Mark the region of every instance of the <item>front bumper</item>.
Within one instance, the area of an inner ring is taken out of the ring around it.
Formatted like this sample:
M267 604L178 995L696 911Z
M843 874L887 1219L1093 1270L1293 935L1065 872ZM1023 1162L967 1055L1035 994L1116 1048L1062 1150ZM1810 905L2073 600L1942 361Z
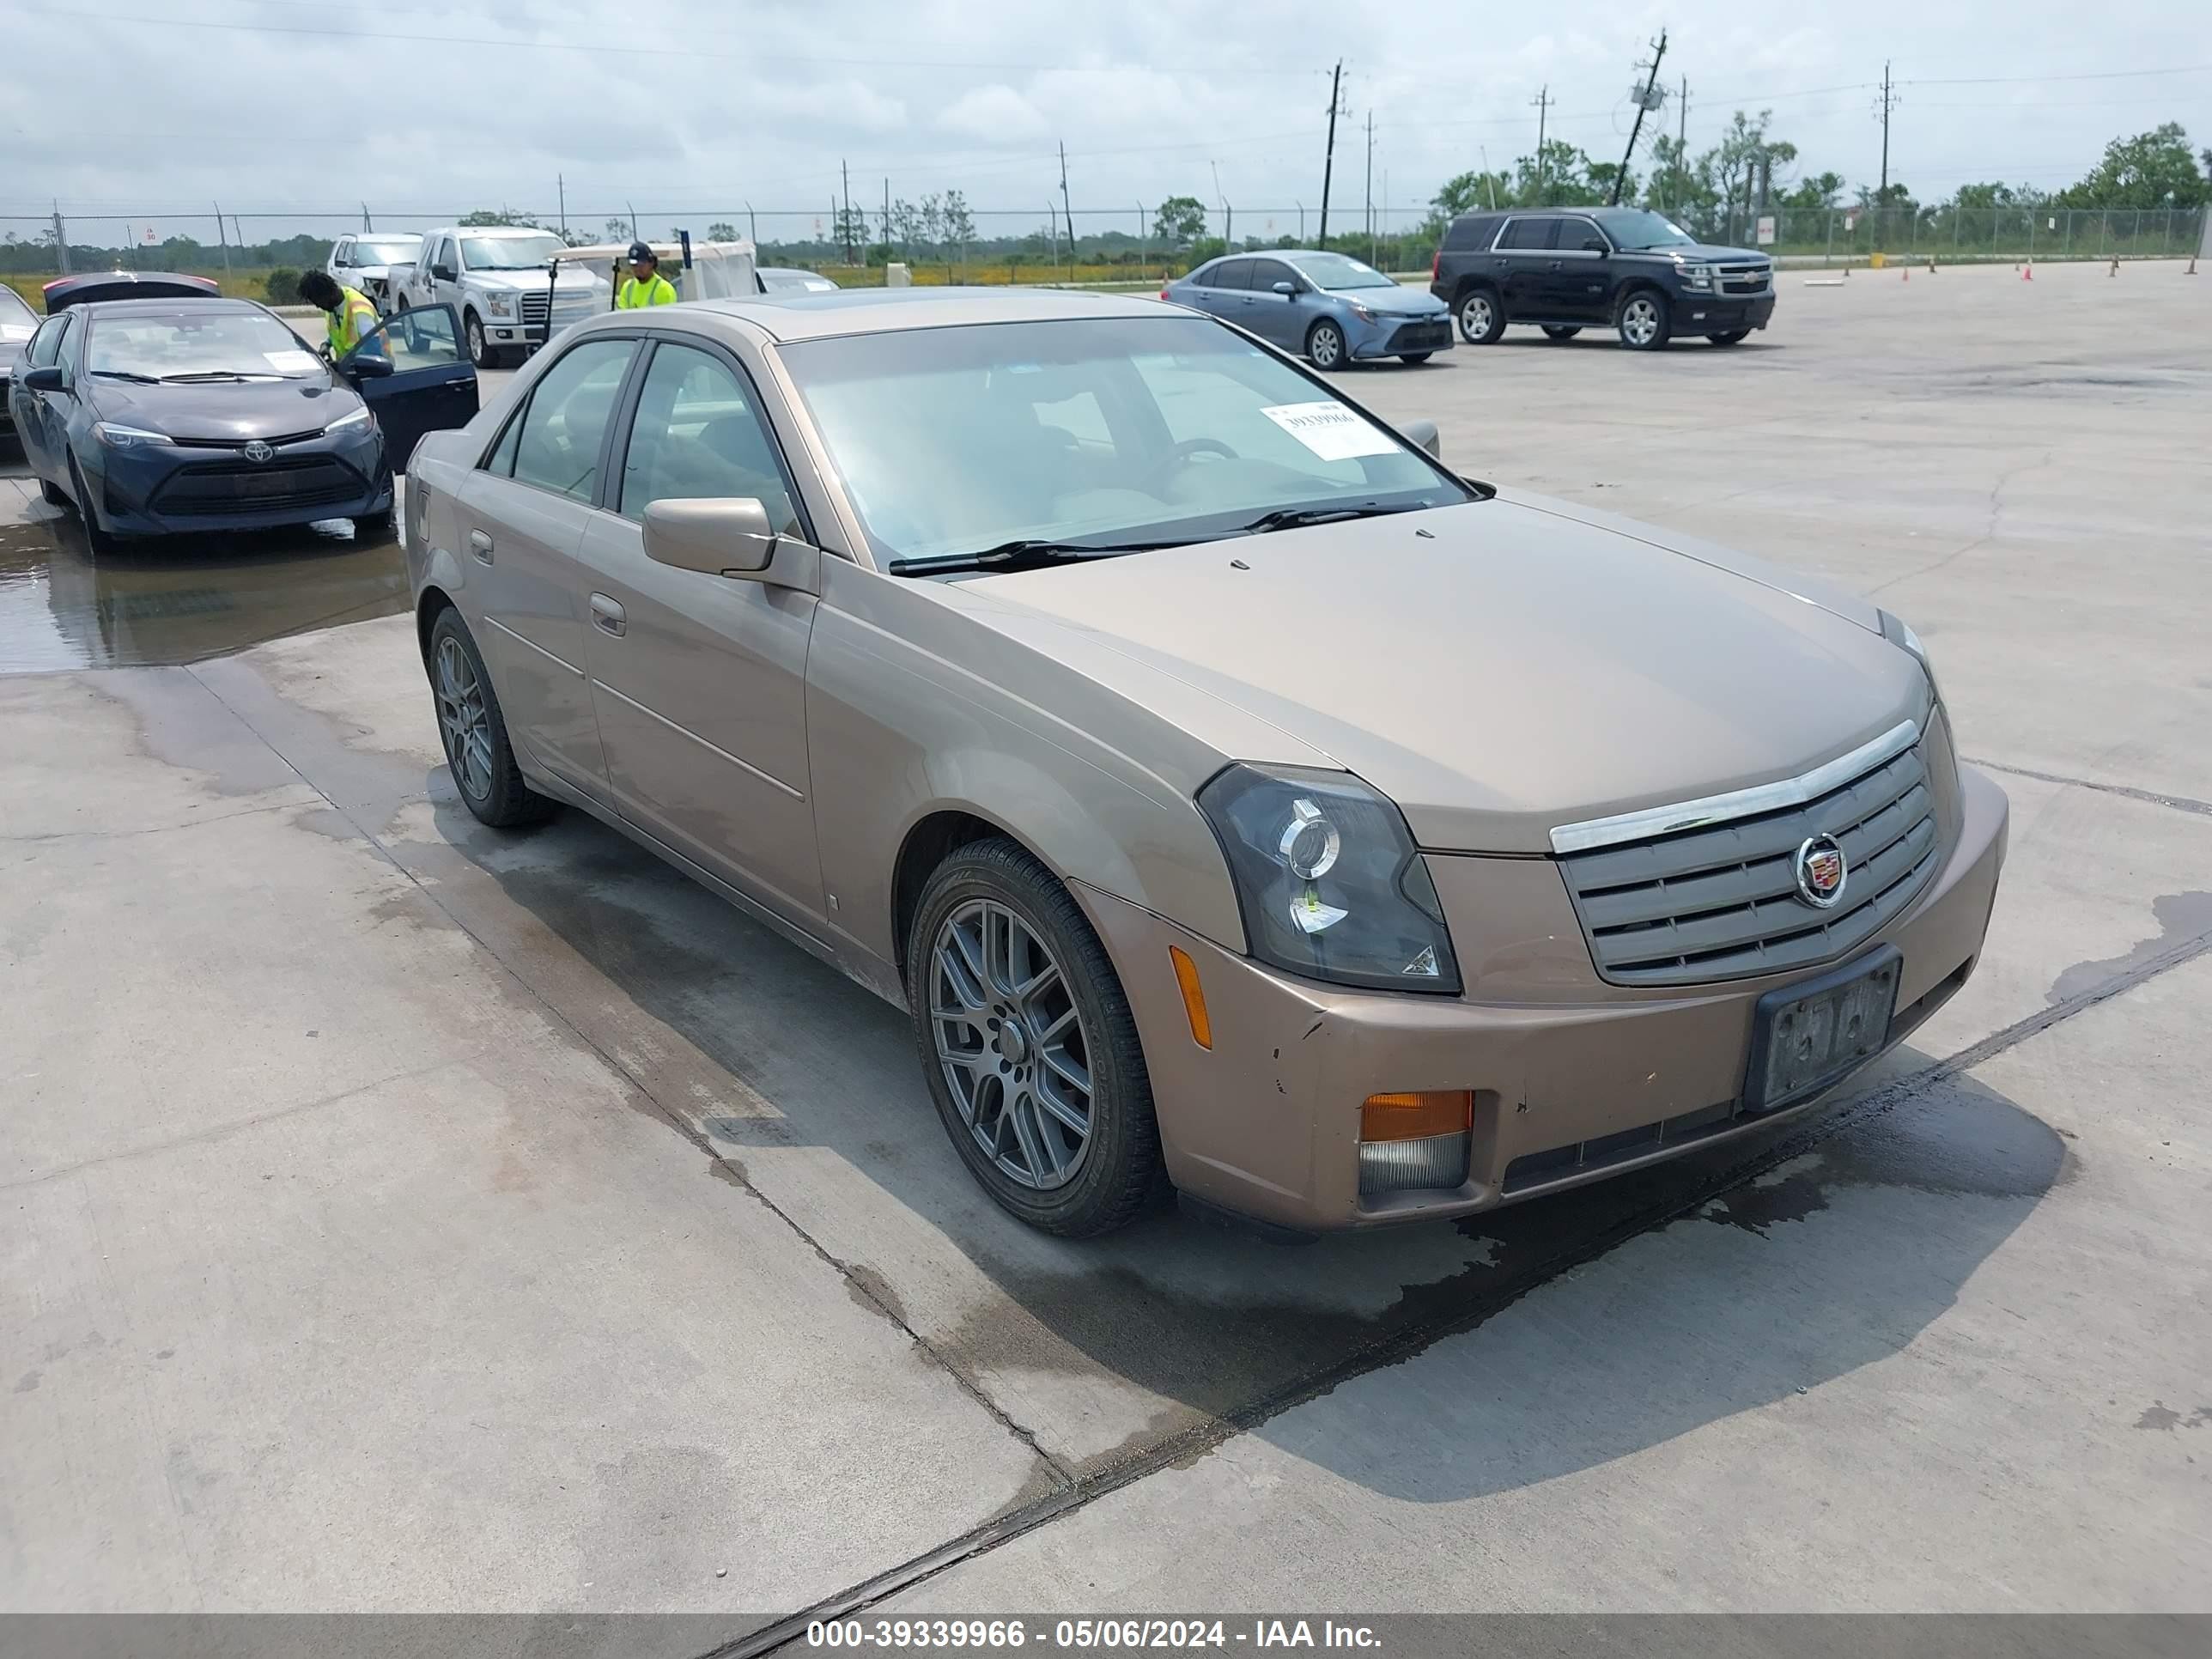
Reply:
M1764 329L1769 325L1775 306L1776 296L1771 290L1764 295L1748 297L1683 293L1674 297L1673 326L1676 333L1705 334Z
M1372 322L1362 322L1354 317L1347 322L1347 345L1351 357L1359 361L1445 351L1453 348L1454 340L1449 313L1440 313L1433 316L1413 316L1382 313Z
M101 526L119 536L144 536L279 527L339 518L356 519L386 510L393 504L393 483L374 424L363 439L343 433L281 446L266 462L250 462L239 448L220 445L160 445L112 451L94 440L76 445L76 457Z
M1609 986L1596 979L1559 871L1550 860L1431 855L1429 861L1459 946L1468 991L1458 1000L1341 991L1284 975L1224 950L1127 902L1079 889L1121 975L1145 1048L1168 1170L1177 1188L1222 1208L1300 1231L1329 1231L1464 1214L1625 1171L1809 1111L1824 1096L1753 1118L1739 1113L1758 999L1776 987L1819 976L1824 969L1658 994ZM2006 848L2008 808L2004 793L1984 775L1963 767L1951 852L1918 899L1863 949L1893 945L1904 961L1888 1043L1898 1042L1965 982L1979 957ZM1458 1187L1362 1195L1359 1180L1360 1103L1374 1092L1473 1089L1476 1097L1468 1178ZM1212 1025L1212 1049L1195 1043L1167 953L1173 944L1196 963Z

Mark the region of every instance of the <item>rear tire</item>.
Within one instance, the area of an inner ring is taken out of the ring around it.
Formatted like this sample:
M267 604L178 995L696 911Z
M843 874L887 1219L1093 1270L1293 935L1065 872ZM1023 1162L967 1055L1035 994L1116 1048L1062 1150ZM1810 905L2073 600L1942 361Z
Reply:
M1344 335L1339 325L1328 319L1322 319L1313 325L1306 338L1306 355L1316 368L1327 372L1346 366L1348 355Z
M1616 315L1616 325L1621 344L1629 349L1651 351L1665 349L1671 337L1671 308L1665 296L1654 289L1635 289L1623 297Z
M1425 363L1429 361L1434 354L1431 352L1419 352L1420 353L1401 354L1400 361L1407 365L1418 365Z
M1543 325L1542 331L1547 337L1556 342L1564 342L1574 338L1581 331L1580 326L1561 325Z
M958 848L928 878L906 945L908 999L924 1073L941 1120L964 1164L998 1204L1024 1223L1065 1237L1090 1237L1121 1227L1144 1208L1164 1182L1157 1125L1142 1045L1111 961L1065 886L1017 843L997 837ZM1083 1124L1079 1146L1071 1118Z
M425 662L449 769L465 806L482 822L494 828L511 828L541 822L557 810L557 803L530 788L518 765L491 678L458 610L448 605L433 625Z
M1505 318L1502 302L1495 290L1486 287L1476 287L1463 294L1455 307L1455 316L1462 339L1468 344L1486 345L1496 343L1504 330Z
M1717 346L1735 346L1747 338L1750 330L1741 330L1712 334L1707 337L1711 343Z

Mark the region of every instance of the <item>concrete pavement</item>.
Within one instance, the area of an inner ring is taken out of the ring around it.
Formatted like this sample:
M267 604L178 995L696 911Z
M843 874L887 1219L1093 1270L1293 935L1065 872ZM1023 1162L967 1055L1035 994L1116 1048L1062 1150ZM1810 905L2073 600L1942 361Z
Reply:
M1984 961L1969 989L1812 1129L1450 1228L1426 1227L1286 1251L1165 1215L1079 1247L1024 1232L975 1192L931 1114L901 1018L577 814L520 837L482 830L453 797L405 617L300 634L197 665L0 678L0 963L6 977L0 1250L0 1608L659 1608L721 1613L729 1636L873 1579L897 1607L2212 1608L2206 1068L2212 945L2212 585L2202 562L2212 437L2212 342L2178 265L2101 274L1958 271L1785 295L1777 329L1731 352L1691 343L1655 358L1540 337L1342 380L1386 413L1437 416L1455 464L1809 566L1901 611L1929 640L1965 749L2007 769L2014 848ZM994 1547L941 1572L930 1553L967 1536ZM78 580L58 531L43 592Z

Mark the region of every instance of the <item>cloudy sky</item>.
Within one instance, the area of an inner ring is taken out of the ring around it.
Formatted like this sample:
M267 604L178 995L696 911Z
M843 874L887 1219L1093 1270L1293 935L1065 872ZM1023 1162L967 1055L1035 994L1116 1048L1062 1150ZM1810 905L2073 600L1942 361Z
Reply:
M1873 106L1886 56L1902 88L1892 138L1892 174L1930 199L1969 179L2064 185L2087 169L2108 137L2175 118L2212 145L2212 9L2201 0L1850 0L1747 8L1736 2L1421 5L1401 0L1128 0L1107 7L1000 0L665 0L617 9L556 0L335 4L320 0L0 0L9 95L0 104L0 216L43 213L59 197L76 240L119 240L123 219L242 212L249 235L343 226L365 198L384 226L417 226L501 203L551 216L563 175L570 220L592 225L631 204L651 231L757 210L761 237L811 234L849 166L855 205L957 187L987 232L1034 228L1057 193L1061 142L1080 228L1135 227L1137 206L1179 192L1235 204L1241 230L1286 232L1319 204L1330 62L1346 64L1334 213L1357 208L1365 189L1365 119L1373 112L1375 187L1404 217L1449 174L1532 149L1539 90L1549 87L1552 132L1608 158L1626 143L1632 68L1663 24L1670 32L1662 81L1689 80L1688 135L1694 152L1739 108L1773 110L1773 132L1798 143L1804 167L1872 183L1881 155Z

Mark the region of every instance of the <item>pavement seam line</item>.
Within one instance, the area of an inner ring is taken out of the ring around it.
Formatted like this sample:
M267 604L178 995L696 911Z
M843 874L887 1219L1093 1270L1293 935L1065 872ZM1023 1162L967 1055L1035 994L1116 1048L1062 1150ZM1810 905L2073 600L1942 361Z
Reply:
M716 1152L706 1136L674 1111L617 1058L596 1042L515 969L501 952L453 912L432 890L398 859L380 836L317 785L241 713L187 665L184 670L350 827L427 902L479 949L554 1022L647 1100L659 1115L733 1182L783 1224L837 1274L851 1292L862 1297L933 1361L1004 1431L1027 1447L1065 1491L1075 1488L1078 1477L1039 1443L1036 1431L1015 1419L934 1346L886 1304L846 1264L820 1244L799 1222L762 1193L738 1164Z
M0 845L32 845L50 842L119 839L189 830L208 824L223 823L246 817L295 810L307 803L290 800L210 816L200 819L126 830L88 830L0 835ZM318 798L328 799L318 791Z
M1966 757L1967 763L1988 769L2064 787L2076 787L2160 805L2192 815L2212 817L2212 802L2172 795L2125 785L2110 784L1970 757Z
M17 1179L0 1182L0 1192L21 1189L117 1162L167 1152L220 1139L241 1131L337 1104L392 1083L428 1075L459 1062L458 1059L447 1059L422 1066L405 1069L313 1099L207 1127L160 1142L111 1152Z
M1358 1347L1330 1365L1157 1443L1125 1462L1079 1479L1073 1488L1048 1495L823 1600L696 1656L699 1659L755 1659L802 1638L810 1622L851 1618L886 1599L1185 1460L1207 1452L1283 1413L1383 1367L1409 1361L1442 1340L1471 1331L1571 1270L1690 1214L1857 1125L1887 1113L2061 1023L2212 951L2212 930L2185 940L2059 1003L2025 1017L1958 1051L1875 1089L1683 1194L1630 1217L1541 1262L1518 1285L1440 1320L1405 1328Z

